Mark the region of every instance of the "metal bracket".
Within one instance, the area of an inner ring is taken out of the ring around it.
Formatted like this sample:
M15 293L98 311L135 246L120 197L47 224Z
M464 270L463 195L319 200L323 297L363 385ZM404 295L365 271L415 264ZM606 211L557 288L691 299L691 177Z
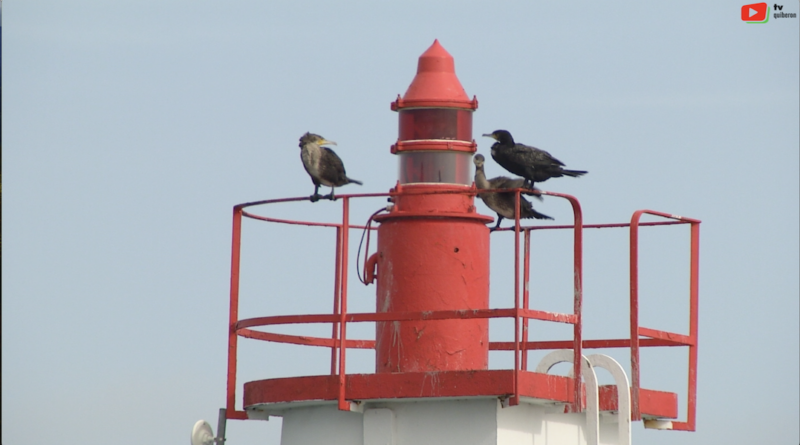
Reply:
M226 432L226 423L227 419L226 414L226 408L220 408L219 412L218 423L217 435L214 439L214 444L223 444L226 440L225 436Z

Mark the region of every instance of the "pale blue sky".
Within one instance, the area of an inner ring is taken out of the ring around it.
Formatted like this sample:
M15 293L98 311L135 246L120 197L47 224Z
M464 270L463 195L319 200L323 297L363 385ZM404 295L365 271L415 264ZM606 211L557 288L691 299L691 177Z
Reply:
M625 222L636 209L648 208L701 219L700 352L697 433L649 431L634 423L634 444L709 444L798 443L800 409L798 324L800 92L798 19L773 19L757 26L740 21L741 2L504 2L359 2L53 1L5 1L2 20L3 138L2 437L3 444L80 443L88 444L185 443L194 421L203 417L216 425L216 410L224 404L232 205L260 199L308 195L314 190L300 163L297 139L308 130L336 141L349 175L365 183L340 192L385 192L396 182L396 160L388 151L397 136L397 116L388 106L412 81L418 56L437 38L455 58L457 73L468 94L480 100L473 125L480 152L488 156L489 140L477 136L504 127L520 141L548 150L573 168L591 171L581 179L553 179L541 187L579 197L587 223ZM329 312L333 270L333 235L322 229L297 229L247 222L242 267L242 316ZM627 231L587 231L585 254L586 336L623 338L627 332ZM646 229L642 314L644 326L686 332L688 228ZM535 233L534 289L539 309L569 310L569 234L546 231ZM242 340L240 383L268 377L326 373L326 352ZM685 415L685 351L670 350L643 355L643 386L679 393L681 416ZM496 234L492 246L492 306L508 307L510 235ZM265 422L228 422L230 445L279 442L280 418ZM339 217L339 205L320 201L261 211L291 217L333 221ZM351 267L351 310L369 311L374 303L374 288L360 286ZM565 225L572 218L568 205L550 197L536 207ZM347 370L368 373L374 365L370 353L355 352ZM352 221L363 222L383 201L354 205ZM506 324L492 324L492 340L510 338ZM327 326L282 331L326 335ZM492 354L492 367L508 366L510 356ZM363 325L350 332L367 339L372 328ZM506 174L489 159L487 175ZM800 12L797 1L784 4L784 12ZM555 329L541 335L568 335Z

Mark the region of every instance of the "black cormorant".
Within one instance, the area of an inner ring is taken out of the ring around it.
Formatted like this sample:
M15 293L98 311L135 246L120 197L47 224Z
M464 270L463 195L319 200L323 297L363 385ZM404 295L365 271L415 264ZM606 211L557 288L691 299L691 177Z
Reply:
M498 219L496 224L492 231L498 228L503 218L515 219L515 192L504 192L484 193L486 192L477 194L488 207L497 213ZM481 190L494 189L503 189L522 188L525 182L525 179L514 179L502 176L487 180L483 167L485 160L484 155L476 154L473 160L476 167L475 178L476 187ZM520 218L554 219L534 210L530 202L520 195ZM532 192L539 192L536 188ZM540 196L535 197L541 200Z
M353 183L362 185L362 182L347 177L343 163L333 150L322 145L336 145L336 143L325 139L321 136L307 132L300 138L301 158L304 166L315 186L315 192L310 198L313 203L322 197L335 201L334 188ZM318 194L318 189L322 185L331 187L331 194L323 196Z
M546 151L530 146L523 145L515 142L510 132L503 130L497 130L489 134L482 135L496 140L491 149L493 159L500 165L510 172L521 176L527 179L531 188L537 182L543 182L550 178L565 176L578 177L584 175L588 171L568 170L563 168L564 164Z

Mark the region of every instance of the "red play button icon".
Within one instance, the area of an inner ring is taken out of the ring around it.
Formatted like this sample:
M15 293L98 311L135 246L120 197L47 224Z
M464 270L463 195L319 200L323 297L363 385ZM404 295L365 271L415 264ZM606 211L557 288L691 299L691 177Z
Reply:
M758 22L765 21L767 17L768 9L767 3L756 3L742 6L741 11L741 17L743 21L754 22Z

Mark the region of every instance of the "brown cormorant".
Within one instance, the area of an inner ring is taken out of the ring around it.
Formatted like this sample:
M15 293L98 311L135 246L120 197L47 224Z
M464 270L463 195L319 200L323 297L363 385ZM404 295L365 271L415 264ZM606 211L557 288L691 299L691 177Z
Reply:
M497 213L498 219L495 227L490 230L493 231L498 228L503 218L515 219L515 192L495 192L493 193L479 193L478 195L488 207ZM525 181L524 179L514 179L502 176L487 180L483 167L485 160L484 155L476 154L473 160L476 170L474 179L477 188L481 190L494 189L502 189L523 188ZM520 218L554 219L534 210L530 202L520 195ZM532 192L540 192L536 188ZM537 199L542 199L540 196L536 196Z
M304 166L315 186L315 193L309 198L313 203L321 198L327 198L335 201L334 188L353 183L362 185L362 182L347 177L343 163L333 150L322 145L336 145L334 141L329 141L321 136L307 132L300 138L301 158ZM318 194L318 190L321 185L331 187L331 194L323 196Z
M565 176L578 177L584 175L588 171L568 170L563 168L564 164L546 151L530 146L516 143L510 133L505 130L497 130L489 134L482 135L496 140L491 149L493 159L500 165L510 172L521 176L528 180L530 187L533 187L534 183L545 181L550 178Z

